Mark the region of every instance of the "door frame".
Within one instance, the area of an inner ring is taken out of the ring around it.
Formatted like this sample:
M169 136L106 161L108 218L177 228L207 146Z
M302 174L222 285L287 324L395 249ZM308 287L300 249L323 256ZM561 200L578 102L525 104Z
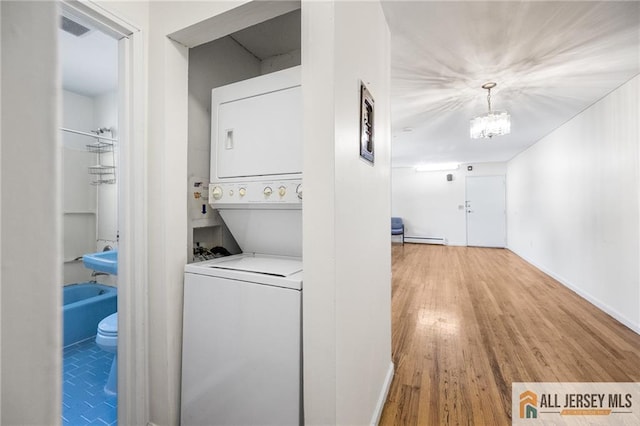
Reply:
M120 236L119 240L118 273L118 377L118 424L149 424L147 319L148 308L147 291L148 287L147 266L147 147L146 136L143 33L139 28L90 1L62 0L61 5L62 10L87 18L102 31L118 40L118 137L119 141L118 160L119 171L118 188L118 220Z

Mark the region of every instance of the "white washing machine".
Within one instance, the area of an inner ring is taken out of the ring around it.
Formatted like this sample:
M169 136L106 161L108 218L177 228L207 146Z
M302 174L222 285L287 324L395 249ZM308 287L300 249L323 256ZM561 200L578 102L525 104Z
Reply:
M182 390L182 425L302 425L301 354L301 328L302 262L300 258L247 254L243 254L187 265L185 270Z

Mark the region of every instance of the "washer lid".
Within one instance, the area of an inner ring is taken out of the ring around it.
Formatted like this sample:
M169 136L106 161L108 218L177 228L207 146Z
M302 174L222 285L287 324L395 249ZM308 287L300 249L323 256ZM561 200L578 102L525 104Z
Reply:
M282 277L287 277L303 270L302 261L297 259L280 258L276 257L260 256L248 257L237 257L227 260L220 261L210 266L212 268L225 269L248 272L258 273Z

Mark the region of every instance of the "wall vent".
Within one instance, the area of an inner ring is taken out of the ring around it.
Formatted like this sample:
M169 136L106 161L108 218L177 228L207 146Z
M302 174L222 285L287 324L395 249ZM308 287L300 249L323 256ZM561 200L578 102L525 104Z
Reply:
M61 29L77 37L79 37L85 34L90 31L90 29L62 15L61 20Z

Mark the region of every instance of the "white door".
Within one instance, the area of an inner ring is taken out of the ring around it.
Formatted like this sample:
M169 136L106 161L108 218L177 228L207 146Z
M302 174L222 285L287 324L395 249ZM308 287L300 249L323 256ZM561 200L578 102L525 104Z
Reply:
M492 247L505 247L506 243L505 186L505 176L485 176L481 177L466 177L466 196L467 246Z

